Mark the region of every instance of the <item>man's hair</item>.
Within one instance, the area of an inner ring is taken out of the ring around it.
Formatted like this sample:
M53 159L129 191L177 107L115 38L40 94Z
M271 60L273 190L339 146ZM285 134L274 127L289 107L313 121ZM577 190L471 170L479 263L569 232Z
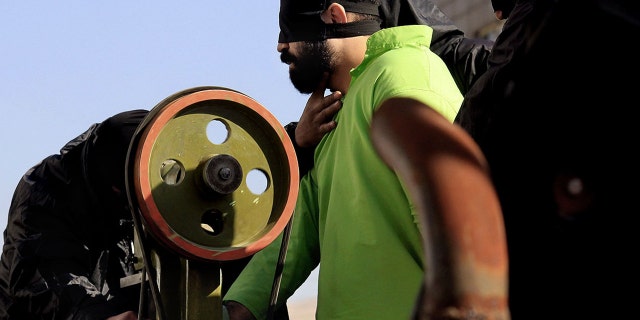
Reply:
M366 2L371 3L376 5L380 5L382 1L380 0L342 0L348 2L353 2L357 3ZM330 1L333 2L341 3L343 1L338 0L336 1Z
M382 0L335 0L333 1L329 1L329 3L333 3L333 2L342 4L342 3L346 2L361 3L370 3L378 6L382 4Z
M367 20L376 21L381 23L382 19L379 14L377 15L361 13L347 11L347 15L351 17L352 21L363 21ZM378 6L382 5L380 0L345 0L349 2L362 3L364 2L373 4ZM340 0L335 2L340 3Z
M354 12L349 11L348 6L345 6L345 10L347 11L347 14L355 16L354 17L354 21L369 20L380 20L380 13L377 15ZM376 6L380 6L383 2L380 0L338 0L336 1L328 1L331 2L335 2L341 4L345 2L362 3L367 3L372 4Z

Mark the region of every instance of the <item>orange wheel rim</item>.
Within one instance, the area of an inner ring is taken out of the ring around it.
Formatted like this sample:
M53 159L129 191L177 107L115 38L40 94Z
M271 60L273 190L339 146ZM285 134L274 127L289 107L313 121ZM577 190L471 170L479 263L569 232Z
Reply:
M136 156L133 167L133 184L140 213L151 234L169 249L189 258L204 260L235 260L251 255L264 248L280 234L292 216L298 191L299 174L294 148L283 127L270 112L250 97L234 90L217 87L201 87L183 91L165 100L153 108L145 120L132 150ZM223 128L223 138L212 136L215 126ZM238 183L228 184L229 177L241 177ZM257 177L258 184L252 181L252 177Z

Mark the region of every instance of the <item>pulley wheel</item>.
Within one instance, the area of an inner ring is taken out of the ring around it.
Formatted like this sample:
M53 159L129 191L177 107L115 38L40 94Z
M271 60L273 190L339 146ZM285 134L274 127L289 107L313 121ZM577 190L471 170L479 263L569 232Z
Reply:
M130 148L129 158L135 153L130 175L136 200L144 224L153 236L168 248L188 258L203 260L234 260L251 255L267 246L281 233L292 215L298 191L299 178L296 155L292 144L283 127L271 113L253 99L237 91L219 87L198 87L179 92L167 98L154 107L143 121Z

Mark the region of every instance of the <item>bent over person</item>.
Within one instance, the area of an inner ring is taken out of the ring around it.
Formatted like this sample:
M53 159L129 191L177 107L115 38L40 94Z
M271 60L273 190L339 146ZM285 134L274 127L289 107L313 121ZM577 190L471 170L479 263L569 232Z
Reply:
M423 250L423 239L419 215L401 179L380 156L373 143L371 133L373 120L387 113L401 113L416 109L425 110L431 120L448 130L430 132L434 134L423 138L435 145L448 142L449 128L464 136L462 130L452 124L462 100L462 96L451 74L441 59L429 49L433 29L423 24L380 29L379 1L324 1L282 0L280 11L280 34L278 46L282 61L287 64L292 84L302 93L311 94L310 99L322 99L326 88L343 101L334 119L340 124L325 135L317 146L314 155L314 167L302 178L276 304L282 305L307 278L312 271L319 265L317 319L410 319L428 266ZM276 241L256 254L223 298L231 319L268 319L272 285L279 257L280 241ZM497 250L502 254L506 251L500 231L495 236ZM503 280L501 290L507 290Z
M141 290L139 285L120 286L120 279L135 273L132 245L134 234L133 220L125 189L125 165L128 149L138 127L149 112L145 110L133 110L120 113L92 126L86 131L62 147L59 154L49 156L27 171L17 185L10 207L0 263L0 319L5 320L63 320L131 320L138 319ZM221 263L223 293L251 257ZM288 312L285 305L275 312L279 319L288 319ZM152 313L154 306L150 306L142 312Z
M9 211L0 266L0 319L137 319L139 287L120 288L120 278L133 274L132 254L131 241L133 237L132 219L125 190L125 160L130 141L138 125L147 114L146 110L134 110L121 113L91 127L86 131L62 147L59 154L49 156L33 167L24 175L16 187Z

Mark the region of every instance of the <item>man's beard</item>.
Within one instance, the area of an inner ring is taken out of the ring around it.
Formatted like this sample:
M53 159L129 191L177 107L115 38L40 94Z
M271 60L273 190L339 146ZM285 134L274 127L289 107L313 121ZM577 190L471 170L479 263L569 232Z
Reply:
M283 52L281 58L282 62L292 62L294 67L290 69L290 79L294 87L300 92L305 94L309 94L315 91L323 80L325 72L331 72L331 53L326 41L314 42L309 42L305 41L300 51L299 55L293 56L287 52Z

